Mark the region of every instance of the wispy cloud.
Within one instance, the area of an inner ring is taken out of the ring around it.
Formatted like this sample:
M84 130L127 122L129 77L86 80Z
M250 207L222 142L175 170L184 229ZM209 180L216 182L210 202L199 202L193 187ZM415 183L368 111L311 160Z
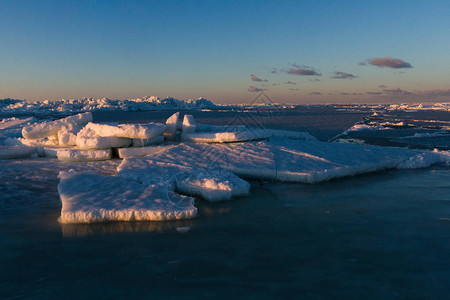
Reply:
M434 97L438 97L441 96L450 97L450 89L432 89L430 90L422 90L413 92L417 95L422 96Z
M384 93L382 92L366 92L366 94L371 95L381 95Z
M404 90L403 90L399 88L393 88L391 89L384 89L381 91L385 94L396 95L409 95L414 94L408 91Z
M250 75L252 81L257 82L265 82L269 81L267 79L263 79L259 78L253 74Z
M293 91L297 91L301 89L295 88L289 88L289 90Z
M283 83L286 83L284 84L296 85L297 83L296 82L288 81Z
M292 66L287 72L286 70L287 73L292 75L309 76L321 76L321 74L311 67L307 66L303 66L295 64L292 64Z
M358 77L350 73L340 72L336 71L335 73L334 71L334 76L330 77L332 78L337 79L353 79Z
M322 95L322 93L320 92L311 92L307 95Z
M258 88L254 86L250 86L248 90L250 92L259 92L267 90L267 89Z
M378 85L379 88L387 88L387 86L385 85Z
M359 65L364 65L368 64L383 68L384 67L396 69L408 68L412 68L413 67L411 64L400 59L396 59L388 56L383 58L376 57L359 63Z

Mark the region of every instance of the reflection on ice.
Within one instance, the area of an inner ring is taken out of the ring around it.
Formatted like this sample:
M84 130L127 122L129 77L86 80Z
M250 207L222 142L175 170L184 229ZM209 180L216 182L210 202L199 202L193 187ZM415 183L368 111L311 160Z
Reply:
M177 220L179 221L163 222L148 221L138 222L109 222L103 223L81 224L61 224L62 233L63 237L82 237L95 235L99 235L123 233L135 233L154 232L161 233L171 231L183 231L183 228L189 228L190 231L194 226L193 220Z

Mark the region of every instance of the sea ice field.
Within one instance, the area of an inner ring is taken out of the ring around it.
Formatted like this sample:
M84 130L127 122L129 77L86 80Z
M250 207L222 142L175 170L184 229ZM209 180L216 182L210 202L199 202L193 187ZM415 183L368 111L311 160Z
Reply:
M0 127L0 298L126 298L131 297L242 298L327 298L440 299L448 297L450 282L450 145L450 114L448 104L422 105L394 105L252 106L219 107L204 99L185 101L148 98L119 102L106 99L83 101L68 100L62 103L27 104L16 100L3 100Z

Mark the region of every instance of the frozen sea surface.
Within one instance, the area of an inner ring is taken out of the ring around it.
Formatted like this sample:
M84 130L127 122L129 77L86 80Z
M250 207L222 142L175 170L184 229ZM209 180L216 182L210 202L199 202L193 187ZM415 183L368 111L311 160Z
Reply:
M75 163L63 163L54 159L39 158L0 161L0 299L51 298L194 298L312 298L447 299L450 280L450 173L448 165L416 170L391 170L314 184L296 184L251 180L251 194L225 203L209 203L201 199L197 200L198 218L172 222L122 222L99 224L62 225L57 222L61 209L57 188L59 171L92 171L105 175L114 175L121 160ZM371 115L371 111L334 111L322 108L310 111L288 111L285 115L259 116L265 120L264 127L309 131L325 142ZM138 113L94 113L94 120L131 122L164 120L173 111ZM195 112L194 117L201 123L228 124L237 120L252 120L260 124L252 115L232 112ZM445 121L445 114L441 117L426 115L420 118L416 115L410 118ZM412 128L396 128L382 131L387 132ZM389 139L382 136L371 143ZM443 130L439 129L415 128L419 130ZM411 136L418 132L413 130L406 135Z

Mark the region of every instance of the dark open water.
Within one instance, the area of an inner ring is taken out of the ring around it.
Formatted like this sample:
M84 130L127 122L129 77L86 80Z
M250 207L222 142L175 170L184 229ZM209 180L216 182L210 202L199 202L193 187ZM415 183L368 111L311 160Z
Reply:
M355 299L448 299L450 282L450 170L447 165L418 170L393 170L310 185L252 181L251 195L225 203L210 203L198 200L199 216L192 220L176 222L145 222L86 225L60 225L57 221L60 210L56 176L60 170L72 168L79 170L94 169L105 174L112 174L119 161L101 162L85 164L66 164L44 158L15 161L0 161L0 299L29 299L34 298L55 299L194 298L315 299L330 298ZM322 140L328 140L367 116L367 112L349 112L309 111L290 112L283 116L259 116L266 119L264 126L310 131ZM173 112L124 113L99 113L94 116L99 121L130 121L163 120ZM241 119L251 119L258 127L262 122L251 115L228 113L195 112L196 121L225 124Z

